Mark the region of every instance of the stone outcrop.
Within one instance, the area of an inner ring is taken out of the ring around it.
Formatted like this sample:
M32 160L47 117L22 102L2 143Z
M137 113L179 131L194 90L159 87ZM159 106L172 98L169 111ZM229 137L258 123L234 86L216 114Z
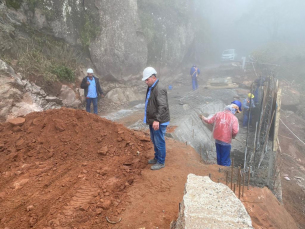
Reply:
M134 75L139 75L143 69L147 64L147 59L151 60L149 64L156 64L162 62L163 67L167 65L176 66L180 64L193 40L195 32L192 28L192 3L185 0L174 1L173 7L165 3L155 3L148 1L141 1L141 9L139 9L138 0L132 0L124 1L118 0L108 1L104 0L96 1L41 0L39 1L23 1L18 9L8 8L4 10L6 15L12 24L17 25L27 24L41 31L50 31L55 37L64 39L70 44L83 47L88 48L91 61L101 77L112 77L117 80L123 79L127 76ZM144 14L144 18L139 16Z
M4 121L8 119L14 118L19 116L23 116L29 113L34 112L41 111L49 109L60 108L63 102L57 97L52 98L47 96L45 92L40 87L35 84L30 82L27 80L22 78L21 74L16 74L12 67L11 67L1 60L0 61L0 121Z
M66 85L62 85L62 87L60 93L58 97L62 100L63 106L68 107L72 107L77 108L81 103L81 102L77 97L76 93L70 88Z
M208 177L197 176L193 174L189 174L185 188L185 194L182 201L178 219L171 227L171 229L212 228L235 228L242 228L247 229L253 228L250 216L248 214L244 206L231 190L230 188L223 184L214 182Z
M146 96L143 94L137 93L135 88L115 88L107 93L106 97L113 101L113 102L117 104L140 100Z
M99 73L105 76L109 74L117 79L123 79L123 76L139 74L144 68L147 61L147 45L143 34L141 31L141 25L138 17L137 0L130 0L126 1L116 0L113 1L102 0L96 1L96 5L100 13L100 21L102 25L102 31L90 45L90 50L91 58L95 65Z
M24 2L18 10L8 9L7 13L12 19L14 24L21 25L21 23L25 23L35 27L35 29L52 31L55 37L64 39L70 44L89 48L90 59L100 75L105 76L110 75L118 80L127 75L137 75L142 71L146 64L147 60L147 44L141 29L140 21L138 15L137 0L133 0L123 1L119 0L107 1L105 0L97 1L42 0L35 3L28 2Z

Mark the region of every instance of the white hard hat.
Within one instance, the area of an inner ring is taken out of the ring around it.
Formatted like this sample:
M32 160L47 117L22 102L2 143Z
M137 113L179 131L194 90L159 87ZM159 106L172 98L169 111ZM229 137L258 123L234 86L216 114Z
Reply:
M145 68L143 72L143 76L142 81L144 81L150 77L154 74L157 74L156 70L152 67L148 67L146 68Z
M93 75L93 72L94 74L93 69L89 68L87 71L87 73L92 73Z

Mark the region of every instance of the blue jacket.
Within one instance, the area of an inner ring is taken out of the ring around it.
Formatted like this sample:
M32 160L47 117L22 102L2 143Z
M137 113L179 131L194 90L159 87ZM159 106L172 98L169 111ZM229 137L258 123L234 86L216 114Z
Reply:
M245 107L245 110L248 110L250 107L250 99L246 98L245 100L244 98L243 105L244 109ZM254 101L255 100L251 99L252 100L251 104L251 108L254 108L255 107L254 102Z
M197 68L197 72L196 73L196 68L197 67L193 66L190 71L190 75L193 77L195 77L200 74L200 72L199 68Z

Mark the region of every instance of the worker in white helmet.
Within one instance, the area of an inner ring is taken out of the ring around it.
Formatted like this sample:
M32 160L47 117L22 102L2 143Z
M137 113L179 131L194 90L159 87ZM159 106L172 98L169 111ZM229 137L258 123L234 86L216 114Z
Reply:
M86 100L86 111L90 113L90 109L91 103L93 103L94 113L94 114L98 114L98 98L101 94L102 97L104 97L104 95L101 87L99 81L100 80L96 77L94 75L93 69L89 68L87 71L87 76L83 78L81 85L81 88L84 89L84 93Z
M153 164L151 167L152 170L158 170L165 167L166 148L165 143L165 137L166 129L169 124L170 119L169 108L168 103L167 92L166 88L160 85L159 81L156 77L157 73L155 69L151 67L144 68L142 81L146 81L144 82L148 85L145 102L145 109L144 122L149 126L151 139L154 145L154 152L155 150L154 158L148 161L149 164Z

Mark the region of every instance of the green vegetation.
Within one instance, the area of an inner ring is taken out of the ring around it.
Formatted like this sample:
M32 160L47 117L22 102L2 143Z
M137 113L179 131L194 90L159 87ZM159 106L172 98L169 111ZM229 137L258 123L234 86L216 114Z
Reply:
M13 8L17 10L21 7L22 1L23 0L6 0L6 5L9 7Z
M100 29L97 22L95 22L99 20L95 20L94 15L89 13L88 14L87 10L83 16L82 25L81 24L80 34L81 42L84 48L88 48L88 47L93 39L94 40L100 32Z
M63 65L55 66L57 65L53 66L52 65L50 72L57 76L60 79L58 80L64 81L73 82L75 78L74 72L69 68Z
M3 53L3 60L8 63L12 63L14 59L18 61L15 67L20 72L27 78L33 78L37 77L42 78L45 83L60 81L69 82L73 82L75 79L75 71L83 60L83 55L81 51L70 46L65 42L48 35L39 33L39 32L23 25L19 29L31 37L28 39L10 39L13 48ZM0 47L2 42L0 38Z

